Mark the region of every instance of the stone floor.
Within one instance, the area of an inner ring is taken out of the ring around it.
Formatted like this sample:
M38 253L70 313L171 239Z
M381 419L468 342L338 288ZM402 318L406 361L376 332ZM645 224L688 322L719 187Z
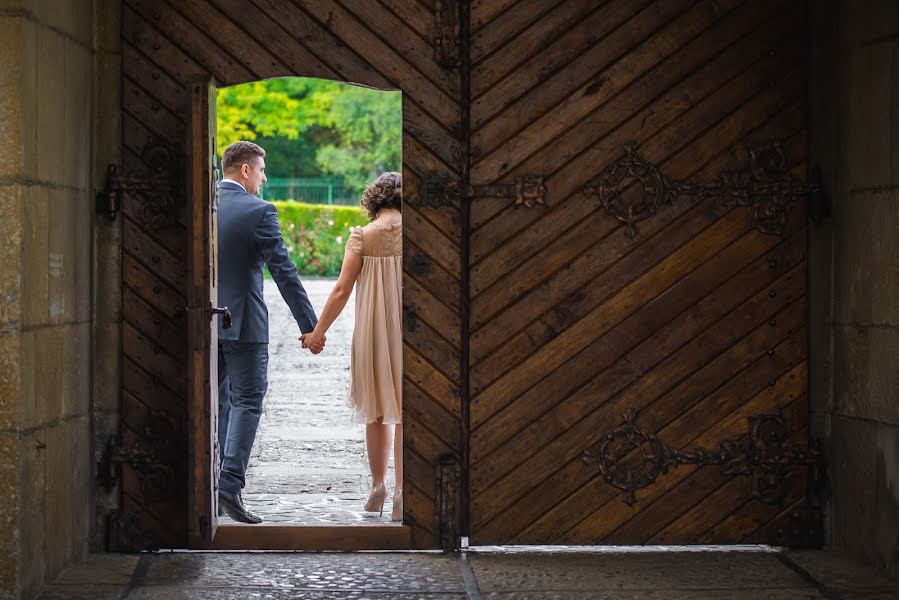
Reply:
M316 356L300 348L297 327L272 280L266 280L264 291L270 314L270 341L269 388L248 469L244 500L248 507L268 522L320 524L388 523L392 506L389 499L382 515L362 512L362 506L370 489L370 478L364 443L364 426L354 422L352 410L346 405L349 377L350 349L354 318L354 297L350 298L346 308L330 329L325 351ZM336 280L332 278L303 278L304 285L317 314L321 311ZM393 482L392 466L387 481ZM228 523L230 519L223 517L219 522Z
M188 552L135 555L91 555L85 563L71 567L43 591L40 600L120 600L329 599L369 598L379 600L421 598L430 600L491 598L496 599L688 599L697 600L738 599L853 599L882 600L899 598L899 583L841 556L819 551L776 552L756 547L698 550L694 548L617 548L597 549L474 549L455 555L421 552L379 553L210 553Z

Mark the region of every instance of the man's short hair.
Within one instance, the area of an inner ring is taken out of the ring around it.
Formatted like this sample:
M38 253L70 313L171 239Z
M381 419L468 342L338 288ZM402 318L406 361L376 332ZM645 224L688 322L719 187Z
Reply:
M233 169L240 168L244 163L248 164L252 157L264 157L266 154L265 150L257 144L247 141L237 141L227 146L223 152L222 157L222 165L223 171L229 171Z

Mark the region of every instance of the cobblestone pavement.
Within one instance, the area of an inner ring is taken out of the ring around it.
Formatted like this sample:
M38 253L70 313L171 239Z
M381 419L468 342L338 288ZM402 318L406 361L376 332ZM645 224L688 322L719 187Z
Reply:
M420 598L431 600L456 599L556 599L719 600L857 599L883 600L899 598L899 582L843 557L822 551L771 552L757 547L702 550L682 548L615 548L563 549L544 551L471 551L454 555L421 552L367 553L211 553L190 552L135 555L97 554L63 572L40 596L40 600L116 600L332 599L370 598L380 600Z
M316 356L300 347L298 329L274 282L266 279L264 291L270 315L269 388L248 469L244 498L245 504L267 522L318 524L344 524L389 522L391 507L390 500L385 504L383 516L361 511L370 489L370 478L364 444L364 426L354 422L352 411L346 404L349 381L350 351L354 317L354 295L330 330L324 352ZM336 280L332 278L304 278L303 282L315 310L319 315ZM393 474L392 463L387 485L392 490ZM220 522L232 522L226 516Z

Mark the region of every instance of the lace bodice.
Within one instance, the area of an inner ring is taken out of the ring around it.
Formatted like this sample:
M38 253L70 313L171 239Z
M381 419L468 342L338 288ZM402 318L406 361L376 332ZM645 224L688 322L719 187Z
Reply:
M353 252L364 257L385 257L402 255L402 224L383 224L371 223L363 227L355 227L352 232L347 242L347 248Z

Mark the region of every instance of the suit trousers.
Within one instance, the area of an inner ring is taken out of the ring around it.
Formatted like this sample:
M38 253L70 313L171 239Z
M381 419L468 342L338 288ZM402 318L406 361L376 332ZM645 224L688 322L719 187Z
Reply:
M262 412L263 399L267 391L268 343L228 341L219 341L218 353L219 415L218 424L218 439L221 456L221 466L218 489L233 493L240 493L245 484L247 466Z

